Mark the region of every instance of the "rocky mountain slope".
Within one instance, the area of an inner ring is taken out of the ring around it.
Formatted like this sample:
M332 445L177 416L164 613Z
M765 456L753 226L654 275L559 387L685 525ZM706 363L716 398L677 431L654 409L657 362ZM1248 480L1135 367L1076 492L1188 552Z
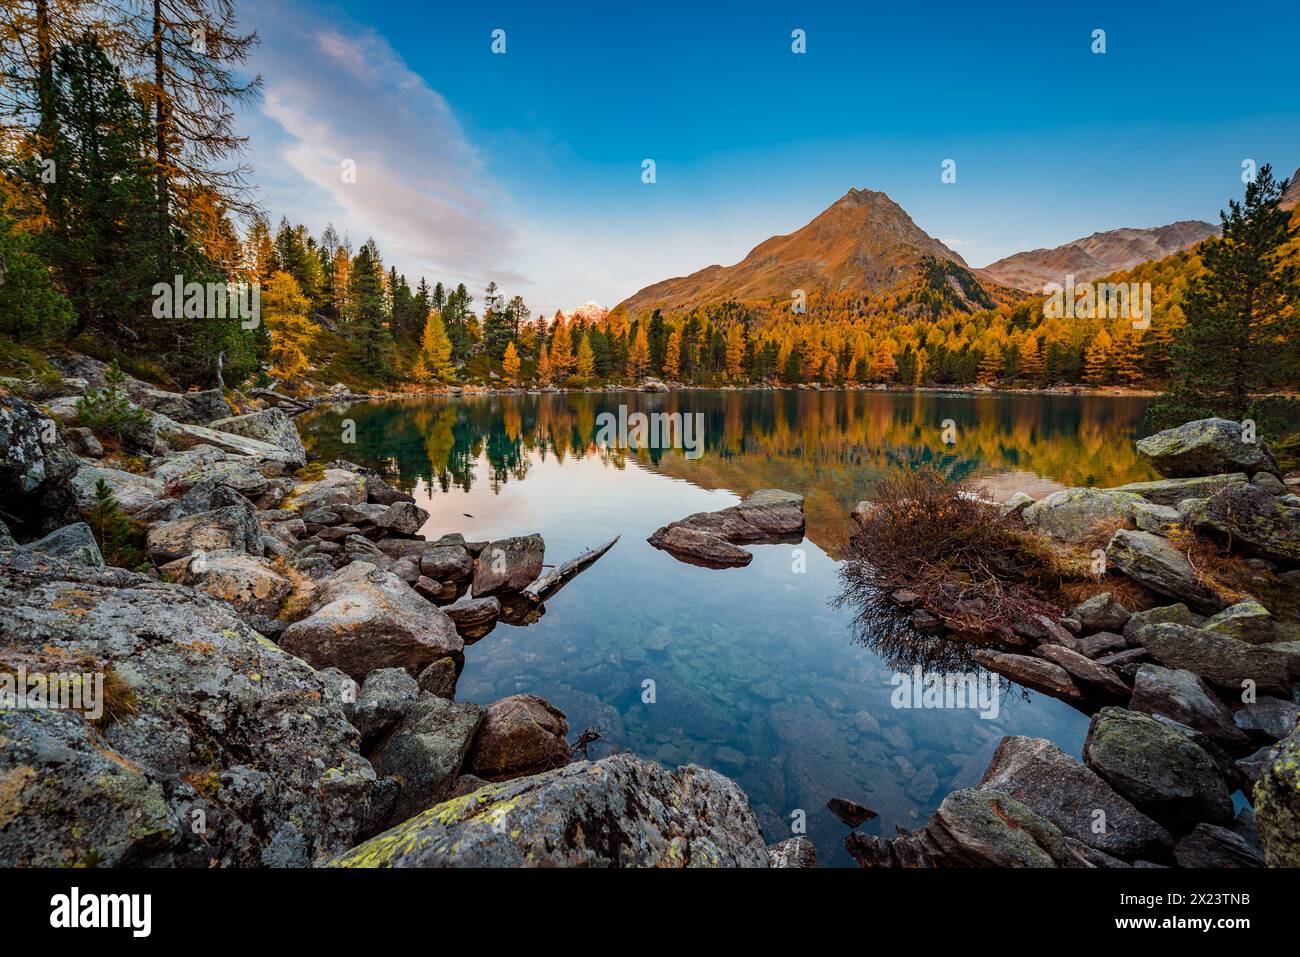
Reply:
M977 272L982 276L995 282L1028 292L1041 293L1048 282L1064 284L1066 275L1073 275L1077 281L1091 280L1181 251L1217 233L1217 227L1204 221L1180 221L1166 226L1147 228L1124 228L1095 233L1054 248L1023 251L995 262Z
M670 278L642 289L620 304L634 317L657 308L670 312L725 300L790 300L794 290L856 292L868 298L905 295L917 287L947 288L959 308L978 309L990 303L989 291L958 254L920 228L898 204L883 192L853 189L806 225L792 233L766 239L734 266L712 265L684 277Z

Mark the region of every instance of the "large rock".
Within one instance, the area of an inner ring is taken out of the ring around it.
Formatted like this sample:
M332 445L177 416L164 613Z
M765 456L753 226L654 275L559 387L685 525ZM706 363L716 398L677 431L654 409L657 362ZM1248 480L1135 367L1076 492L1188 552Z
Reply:
M1233 716L1236 726L1253 740L1270 744L1288 736L1300 720L1300 706L1291 701L1267 696L1260 696L1254 701L1244 705Z
M1068 542L1076 543L1085 540L1099 528L1123 521L1131 517L1133 506L1142 499L1132 493L1090 488L1069 488L1051 494L1024 509L1021 514L1028 527Z
M1034 650L1035 654L1063 668L1077 685L1102 696L1127 700L1130 688L1111 670L1079 652L1059 644L1041 644Z
M1253 599L1249 599L1230 606L1207 620L1202 626L1206 630L1255 644L1267 644L1276 640L1275 626L1272 615L1261 603Z
M467 641L476 641L492 631L501 615L502 607L500 600L494 596L475 598L466 595L442 608L443 612L452 620L463 639Z
M361 684L354 702L345 710L351 722L362 735L363 743L373 740L391 729L402 717L407 706L419 697L420 690L416 680L403 668L382 668L371 672ZM341 675L336 669L328 669Z
M0 397L0 495L8 524L19 534L46 534L76 519L76 502L68 484L79 464L53 426L53 421L32 404L15 397Z
M364 830L375 774L357 751L357 734L327 695L319 675L241 623L226 605L182 586L166 584L119 569L97 569L51 561L33 553L11 552L0 565L0 659L8 671L23 663L28 670L93 671L106 675L104 716L95 722L72 710L0 710L0 866L305 866L351 847Z
M317 510L328 510L337 505L357 505L366 502L366 490L364 477L343 469L326 469L321 479L296 487L292 500L292 506L305 515Z
M1129 709L1153 715L1163 715L1205 734L1230 753L1243 754L1251 749L1249 738L1236 725L1230 712L1199 676L1187 670L1166 668L1156 664L1145 664L1138 668Z
M1133 493L1159 506L1172 507L1185 499L1207 497L1231 485L1244 484L1250 480L1244 472L1230 473L1182 478L1174 478L1128 484L1111 489L1111 491Z
M582 761L557 770L485 787L435 806L335 859L334 867L536 867L561 866L686 867L767 867L769 857L755 817L741 788L716 772L691 765L674 770L622 753L593 763Z
M317 668L336 667L358 681L377 668L402 667L414 676L434 661L448 656L462 663L464 645L450 619L439 609L419 596L401 579L366 562L353 562L320 584L313 614L285 628L280 645Z
M1200 822L1192 832L1178 842L1174 855L1179 866L1186 868L1208 867L1213 868L1256 868L1265 866L1265 860L1259 849L1244 837L1226 828Z
M184 584L191 585L231 605L242 619L255 627L259 618L276 618L285 600L295 590L293 581L264 558L233 550L218 550L182 560L182 567L177 570L177 580Z
M494 541L484 548L475 561L472 592L475 597L520 592L539 576L542 570L545 546L541 535L535 533L531 535L515 537Z
M733 507L735 512L759 533L758 541L768 538L776 538L802 536L805 528L803 495L779 489L760 489L745 497L738 505Z
M1168 478L1211 476L1237 472L1252 474L1261 471L1278 473L1278 466L1261 439L1246 442L1244 430L1239 422L1218 418L1211 418L1189 422L1138 441L1136 450L1160 474Z
M496 701L488 707L465 766L469 772L485 780L493 781L507 779L560 767L570 762L571 750L565 739L569 727L564 713L542 698L534 695L520 694Z
M1045 739L1009 736L1002 739L979 786L1009 794L1058 827L1065 835L1104 852L1125 859L1166 857L1174 844L1169 833L1117 793L1091 769L1081 764Z
M38 552L48 557L97 568L105 567L105 561L90 526L82 521L59 529L42 538L23 547L27 551Z
M1254 802L1257 828L1264 846L1267 863L1271 867L1300 868L1300 727L1269 752L1254 790Z
M1001 652L985 648L978 648L973 653L974 660L982 666L1003 676L1020 685L1067 701L1076 702L1083 700L1083 695L1066 670L1056 663L1032 657Z
M1245 680L1251 681L1260 693L1289 694L1291 659L1285 651L1269 645L1255 645L1206 630L1177 624L1165 623L1140 628L1135 634L1136 640L1159 662L1167 667L1186 670L1233 694L1240 694Z
M1028 867L1043 868L1088 866L1084 859L1072 849L1059 828L1008 793L991 789L965 789L949 793L921 831L888 840L856 832L845 838L846 849L862 867L880 868L953 867Z
M110 489L116 502L127 515L132 514L151 504L163 495L164 487L162 482L154 478L113 468L84 465L71 477L70 484L78 506L83 511L91 508L96 502L96 490L99 481L104 481Z
M411 502L397 502L382 510L374 519L374 525L400 535L413 536L417 534L429 517L429 513Z
M260 411L216 420L209 425L212 429L257 440L280 448L287 454L288 460L300 466L306 464L306 453L295 424L280 408L272 407Z
M657 531L651 540L656 547L667 551L675 557L689 563L711 568L740 567L747 566L753 559L752 553L727 541L723 538L700 529L676 524Z
M1184 601L1195 607L1213 610L1221 609L1228 602L1219 592L1202 580L1185 555L1166 539L1148 532L1119 529L1112 537L1106 549L1106 555L1109 567L1157 593Z
M466 580L474 573L474 558L462 544L430 544L421 546L421 550L418 554L420 570L422 574L437 582L444 583L454 583Z
M1084 632L1121 632L1133 613L1118 602L1110 592L1104 592L1093 596L1078 605L1070 611L1069 617L1079 621Z
M395 824L447 799L483 717L484 711L479 705L455 702L426 692L404 706L403 717L370 757L378 774L395 779L400 788L390 821Z
M1232 819L1233 807L1229 789L1215 759L1187 737L1152 716L1108 706L1093 716L1084 747L1084 761L1117 791L1145 813L1175 831L1189 830L1196 822L1221 823Z
M232 409L219 389L179 393L150 388L137 391L135 398L141 407L165 416L177 422L202 425L232 416Z
M244 502L194 514L152 526L146 534L146 550L155 562L163 563L197 553L231 549L259 556L265 551L255 508Z
M181 423L159 416L163 421L158 427L160 436L174 449L187 450L202 446L213 447L225 453L248 456L261 461L275 462L287 468L298 468L304 463L294 451L284 449L275 444L235 433L193 424Z
M1233 485L1208 498L1194 500L1185 504L1184 519L1198 532L1229 541L1237 548L1260 557L1286 563L1300 562L1300 505L1287 503L1287 497L1278 498L1255 484Z
M1135 640L1136 632L1144 627L1164 623L1172 623L1195 627L1200 627L1206 619L1192 612L1182 602L1171 605L1161 606L1134 613L1123 628L1123 634L1126 639Z

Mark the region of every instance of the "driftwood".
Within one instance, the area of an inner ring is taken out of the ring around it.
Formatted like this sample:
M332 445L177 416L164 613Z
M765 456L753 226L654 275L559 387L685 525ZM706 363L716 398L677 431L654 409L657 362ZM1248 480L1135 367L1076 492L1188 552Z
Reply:
M277 403L282 403L288 405L296 412L305 412L313 408L310 404L274 391L274 387L269 388L255 388L250 390L250 394L257 397L267 398Z
M539 604L583 570L601 557L618 541L621 536L617 536L603 545L585 552L572 559L552 568L541 575L523 590L522 595L532 603Z

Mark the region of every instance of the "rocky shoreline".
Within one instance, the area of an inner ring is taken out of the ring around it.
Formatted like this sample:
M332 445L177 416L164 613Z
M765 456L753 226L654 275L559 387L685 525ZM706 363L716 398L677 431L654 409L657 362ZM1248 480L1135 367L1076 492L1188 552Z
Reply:
M103 364L80 358L37 397L0 396L0 608L0 676L100 676L103 712L24 706L0 709L0 864L7 866L816 866L811 842L799 836L768 847L744 792L723 774L691 765L671 770L625 752L587 761L590 730L571 744L567 717L543 698L524 693L481 705L455 698L466 645L487 637L498 621L528 625L567 581L615 543L550 568L540 534L474 543L453 532L425 540L426 512L375 473L345 461L311 466L290 416L264 402L237 415L219 392L171 393L128 379L111 437L85 423L82 399L116 391ZM1036 739L1004 738L979 788L950 794L924 829L889 840L852 833L845 845L863 866L1108 866L1300 864L1300 733L1294 731L1300 643L1294 608L1231 599L1210 587L1166 536L1185 526L1247 544L1262 574L1290 595L1299 583L1300 501L1260 447L1248 461L1216 422L1147 448L1154 465L1188 474L1119 490L1073 490L1012 507L1027 525L1067 540L1103 521L1122 519L1106 551L1113 568L1168 603L1132 613L1111 596L1096 596L1059 619L1028 623L1014 647L982 649L980 663L1022 685L1063 699L1094 716L1082 763ZM742 544L797 539L804 529L801 497L766 489L730 509L691 516L656 532L651 541L681 559L717 567L748 563ZM87 520L107 490L138 536L142 572L109 565ZM1232 814L1232 792L1254 786L1255 813ZM843 800L845 820L865 821L872 812ZM1253 681L1257 698L1240 703L1240 680Z
M1042 738L1004 737L978 788L951 793L922 829L887 839L853 833L845 845L863 867L1005 866L1248 867L1300 865L1300 499L1300 480L1284 478L1266 447L1243 432L1240 423L1210 418L1140 440L1138 450L1164 478L1110 489L1067 489L1037 501L1018 494L1003 509L1062 548L1078 547L1099 530L1112 530L1103 553L1106 572L1144 600L1142 610L1130 611L1110 591L1097 594L1057 618L1045 615L1018 623L1011 640L973 650L974 661L1019 686L1061 699L1092 717L1080 763ZM1239 592L1193 561L1197 538L1240 554L1252 594ZM913 626L934 633L936 616L917 608ZM1234 814L1234 793L1244 795L1250 804ZM855 511L860 522L873 506L868 501ZM938 640L969 641L972 636L952 634ZM899 594L895 599L909 605L917 596Z

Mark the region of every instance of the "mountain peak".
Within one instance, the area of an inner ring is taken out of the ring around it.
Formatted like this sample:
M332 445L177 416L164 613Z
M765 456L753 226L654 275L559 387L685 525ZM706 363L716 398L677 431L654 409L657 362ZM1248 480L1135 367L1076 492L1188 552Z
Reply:
M665 280L640 290L622 304L632 316L658 308L668 311L685 310L708 302L778 300L790 299L794 290L840 292L851 291L871 299L904 294L928 280L926 263L935 261L966 274L962 288L979 288L961 257L921 229L901 207L884 192L854 187L796 232L771 237L753 248L744 259L732 266L709 266L687 276Z

